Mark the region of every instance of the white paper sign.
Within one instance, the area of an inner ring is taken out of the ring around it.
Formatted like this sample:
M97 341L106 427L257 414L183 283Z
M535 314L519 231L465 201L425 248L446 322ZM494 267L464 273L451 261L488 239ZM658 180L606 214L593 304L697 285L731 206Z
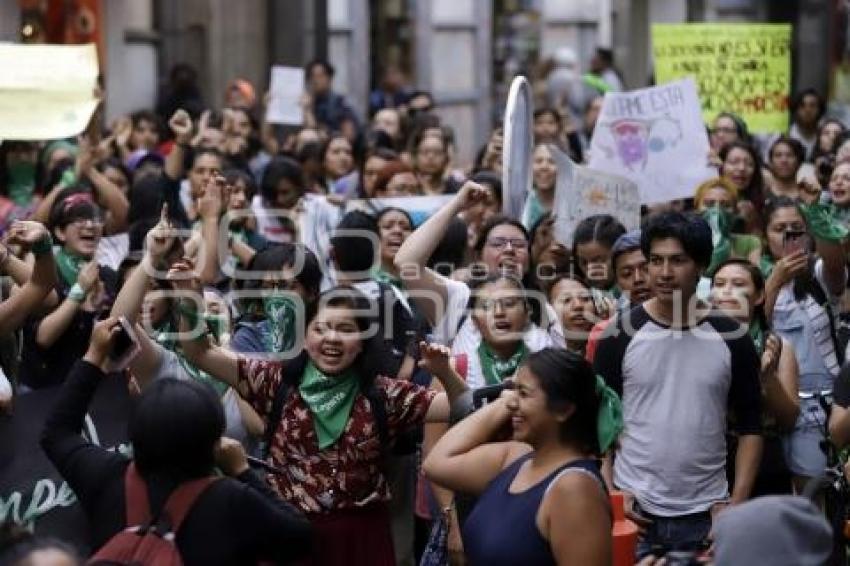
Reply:
M626 178L593 170L588 167L577 165L562 151L550 146L550 150L557 165L557 175L555 201L553 207L555 219L554 230L555 239L569 248L572 246L575 227L582 219L599 214L607 214L615 216L629 231L640 227L640 198L637 184Z
M692 197L696 188L701 182L717 175L717 171L708 165L709 142L701 116L701 109L694 80L690 78L659 86L622 93L609 92L605 94L603 105L591 142L589 167L596 170L623 176L638 184L642 203L649 204Z
M273 66L271 70L269 93L269 100L266 117L266 122L277 124L299 125L303 124L303 112L299 100L305 91L304 76L304 70L299 67Z
M516 76L512 82L507 102L504 121L503 170L502 176L503 190L503 214L511 218L520 219L528 193L532 186L532 177L531 164L533 148L533 93L528 80L522 76Z

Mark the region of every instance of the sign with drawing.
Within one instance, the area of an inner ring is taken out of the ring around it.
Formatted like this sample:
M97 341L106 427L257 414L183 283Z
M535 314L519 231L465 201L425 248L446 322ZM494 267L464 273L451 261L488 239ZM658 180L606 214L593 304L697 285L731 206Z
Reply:
M640 228L640 198L637 184L624 177L613 175L575 164L565 153L554 147L550 147L558 169L555 200L553 208L555 218L554 231L556 240L568 248L572 248L572 239L576 226L582 219L599 214L609 214L615 217L629 230Z
M605 96L602 109L591 142L589 168L623 176L636 183L639 189L642 203L649 204L691 197L699 183L717 174L708 164L709 140L701 118L700 107L693 79L686 79L662 85L623 93L608 92Z

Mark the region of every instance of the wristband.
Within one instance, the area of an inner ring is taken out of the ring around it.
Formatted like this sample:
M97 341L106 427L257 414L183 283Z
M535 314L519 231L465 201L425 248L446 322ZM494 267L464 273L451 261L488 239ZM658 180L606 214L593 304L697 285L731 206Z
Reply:
M44 235L44 236L33 244L30 249L34 256L40 256L45 255L48 253L52 253L53 243L52 238L49 233Z
M67 298L75 302L80 303L84 302L88 293L81 287L79 283L75 283L71 288L68 293Z

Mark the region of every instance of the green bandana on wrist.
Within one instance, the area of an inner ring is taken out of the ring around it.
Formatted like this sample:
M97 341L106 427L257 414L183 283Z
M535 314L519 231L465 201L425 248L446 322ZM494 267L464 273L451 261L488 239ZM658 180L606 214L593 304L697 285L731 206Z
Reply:
M345 430L356 396L359 390L359 380L353 370L348 370L339 376L329 376L322 373L311 360L306 366L299 389L301 395L313 415L314 428L317 436L319 448L324 449L335 443Z
M613 444L622 430L623 426L622 404L620 399L616 392L607 385L602 377L597 375L596 378L596 389L599 400L599 409L597 419L597 434L600 452L604 454Z
M277 353L288 352L293 348L296 336L296 304L290 295L272 294L263 297L263 305L266 318L268 322L268 332L263 334L263 340L268 353Z
M486 343L483 339L477 350L484 380L487 385L495 385L500 383L505 379L513 376L529 352L523 340L521 341L516 351L509 359L505 360L500 359Z
M839 243L847 237L848 233L848 229L837 220L830 211L830 207L820 203L815 203L811 204L799 204L799 210L805 218L810 231L815 238L825 241Z
M64 248L60 248L55 255L55 259L60 275L65 283L70 286L77 282L78 275L83 265L89 261L89 260L81 256L67 252Z
M707 222L711 228L712 234L713 251L711 261L707 271L708 275L713 274L719 265L730 257L732 248L729 233L733 219L732 214L718 206L714 206L703 211L701 215Z

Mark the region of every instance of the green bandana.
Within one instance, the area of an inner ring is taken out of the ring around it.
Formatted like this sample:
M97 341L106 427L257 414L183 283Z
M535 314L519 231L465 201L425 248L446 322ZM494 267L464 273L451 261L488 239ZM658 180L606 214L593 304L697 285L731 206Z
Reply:
M716 205L702 212L702 216L707 222L711 228L713 248L712 259L707 271L708 274L713 274L719 265L730 257L732 248L729 233L732 223L732 214Z
M165 322L157 331L154 336L154 340L166 349L175 353L181 366L192 379L198 382L208 385L214 389L219 397L223 397L229 386L197 368L185 359L178 345L168 334L173 334L174 330L170 322Z
M840 243L848 236L848 228L843 225L831 212L831 207L820 203L815 203L811 204L799 204L800 211L805 218L811 232L815 238L826 241Z
M314 426L318 440L319 449L324 449L335 443L344 431L347 423L357 394L359 390L359 382L356 374L350 369L338 376L328 376L324 374L310 361L307 365L299 388L299 392L313 415Z
M622 404L620 399L616 392L607 385L602 377L597 375L596 378L596 391L599 398L599 409L597 417L597 434L600 452L605 453L613 444L622 430L623 426Z
M528 353L528 349L522 340L519 346L514 354L507 360L502 360L498 358L491 348L482 340L478 348L478 354L481 366L483 376L487 385L495 385L500 383L505 379L514 375L522 362Z
M294 345L296 334L296 306L294 300L288 295L271 294L264 297L263 302L265 315L268 322L268 332L262 336L268 353L278 353L290 351Z
M758 321L754 321L749 328L749 335L751 336L757 352L760 357L764 351L765 341L766 338L764 330Z
M64 248L60 248L55 255L55 260L60 274L65 283L69 286L73 286L77 282L77 278L82 267L89 260L81 256L68 252Z
M400 290L404 289L403 281L398 277L382 269L378 269L374 274L375 279L380 282L390 285Z
M30 204L35 186L35 163L19 162L8 167L8 196L17 206L26 206Z
M771 256L765 254L761 256L759 263L759 267L764 278L767 279L770 275L775 266L775 262Z

